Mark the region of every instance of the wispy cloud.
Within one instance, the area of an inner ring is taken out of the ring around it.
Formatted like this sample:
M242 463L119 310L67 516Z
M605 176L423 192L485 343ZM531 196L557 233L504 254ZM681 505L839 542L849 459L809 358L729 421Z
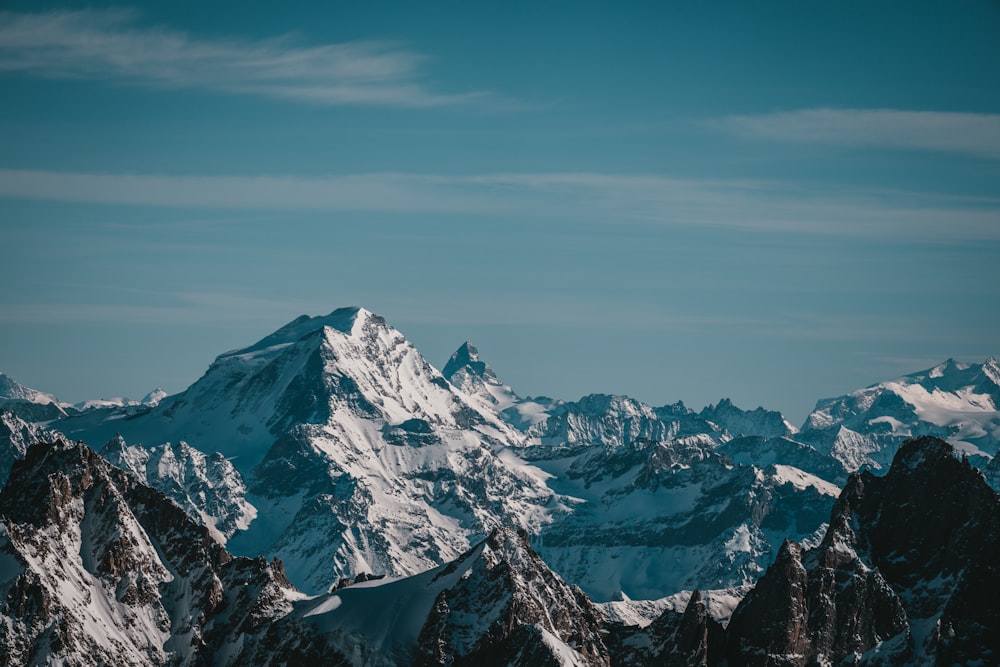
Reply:
M80 10L27 14L0 11L0 72L15 72L49 78L90 79L168 89L196 89L263 96L327 105L363 104L409 107L425 107L460 104L490 96L484 92L450 94L431 91L422 80L421 67L426 57L389 42L361 41L309 46L288 35L263 40L209 39L164 27L141 26L137 12L125 10Z
M1000 160L1000 114L990 114L882 109L841 109L817 108L758 115L734 115L706 121L710 126L742 135L764 139L804 143L819 143L956 153Z
M0 197L144 206L271 211L371 211L411 215L450 214L574 222L712 226L732 229L869 238L876 237L928 241L1000 240L1000 200L914 192L811 189L805 186L773 181L681 179L649 174L626 175L591 173L486 174L465 176L394 173L373 173L309 178L269 176L251 177L73 173L29 170L0 170Z

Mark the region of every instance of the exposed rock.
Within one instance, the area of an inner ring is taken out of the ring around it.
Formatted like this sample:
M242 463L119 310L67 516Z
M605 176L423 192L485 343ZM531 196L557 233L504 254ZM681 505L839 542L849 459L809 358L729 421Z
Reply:
M996 594L1000 584L1000 499L967 462L957 460L950 445L930 436L906 442L898 451L888 474L880 478L867 472L852 476L835 506L827 534L817 549L805 550L795 543L785 542L774 564L738 607L727 628L730 663L754 665L791 665L856 663L967 664L975 660L993 661L1000 653L1000 603Z
M481 555L458 583L439 594L420 634L417 665L563 665L610 665L610 660L601 632L602 615L578 588L569 586L553 573L530 547L527 533L496 529L487 539Z

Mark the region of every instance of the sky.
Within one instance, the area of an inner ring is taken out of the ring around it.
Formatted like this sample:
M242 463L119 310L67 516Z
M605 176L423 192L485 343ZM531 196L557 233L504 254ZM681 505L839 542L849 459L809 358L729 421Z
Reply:
M519 394L574 399L592 392L626 394L655 406L682 400L695 410L728 396L741 407L766 406L800 424L816 401L954 359L979 362L1000 352L1000 6L996 1L940 2L363 2L150 2L122 4L3 1L0 10L0 373L66 401L183 391L220 353L251 344L297 316L358 304L383 316L439 367L467 339Z

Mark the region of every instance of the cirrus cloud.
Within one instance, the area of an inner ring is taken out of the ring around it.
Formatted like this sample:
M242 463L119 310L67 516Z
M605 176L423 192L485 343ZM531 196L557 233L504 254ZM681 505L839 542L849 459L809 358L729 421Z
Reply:
M373 105L407 107L430 107L468 103L493 96L486 92L444 93L432 91L422 80L421 66L427 57L390 42L358 41L310 46L289 35L260 40L203 38L170 28L142 26L133 10L87 10L35 13L0 12L0 71L49 78L98 80L162 89L193 89L268 97L325 105Z
M849 109L815 108L756 115L732 115L706 121L709 126L742 136L770 140L800 143L818 143L955 153L1000 160L1000 114L994 114L884 109Z

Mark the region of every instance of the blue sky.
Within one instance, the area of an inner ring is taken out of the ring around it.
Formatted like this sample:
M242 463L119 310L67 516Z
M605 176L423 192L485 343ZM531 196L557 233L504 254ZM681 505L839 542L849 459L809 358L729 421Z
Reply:
M766 405L800 422L816 400L932 365L950 356L974 362L1000 351L1000 7L996 2L938 3L403 3L143 3L139 5L5 2L0 22L0 372L69 401L185 388L223 351L253 342L301 313L322 314L344 305L362 305L385 316L439 366L464 339L472 339L501 376L521 393L573 399L590 392L625 393L655 405L681 400L696 408L725 396L746 407Z

